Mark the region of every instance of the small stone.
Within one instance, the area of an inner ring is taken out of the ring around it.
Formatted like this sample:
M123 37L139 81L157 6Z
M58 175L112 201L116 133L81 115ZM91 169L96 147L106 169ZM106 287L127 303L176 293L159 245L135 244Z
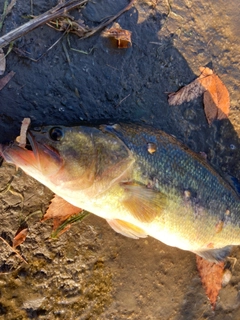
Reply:
M225 269L223 274L222 281L222 287L226 287L230 281L232 276L232 272L228 269Z

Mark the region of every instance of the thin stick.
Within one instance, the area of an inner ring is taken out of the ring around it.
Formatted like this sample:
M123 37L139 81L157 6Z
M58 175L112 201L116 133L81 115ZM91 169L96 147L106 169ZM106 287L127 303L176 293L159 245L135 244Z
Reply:
M3 13L2 13L0 21L0 31L1 31L4 20L7 14L8 0L5 0L4 5Z
M118 104L116 107L117 107L125 100L131 95L129 94L123 98Z
M46 12L34 18L23 25L13 30L1 37L0 38L0 48L2 48L29 32L43 24L47 22L62 16L66 15L67 12L80 6L82 6L88 2L88 0L78 1L74 0L70 0L68 3L64 4L59 4L53 8Z
M79 6L82 6L88 2L88 0L84 0L80 2L75 0L71 0L66 4L60 3L56 6L50 10L39 16L31 20L25 24L11 31L5 35L0 38L0 48L2 48L36 28L43 24L44 24L50 21L66 15L68 11L72 10ZM135 0L130 0L129 4L115 15L113 17L102 23L98 26L87 31L81 38L82 39L87 38L98 32L118 18L122 14L130 9L133 4Z
M129 4L126 7L120 11L115 15L111 18L104 22L98 26L86 32L86 33L81 39L87 38L91 36L97 32L101 30L108 25L118 18L121 15L125 12L129 10L132 6L135 0L130 0Z
M11 1L7 8L6 15L8 15L11 11L12 9L15 5L17 0L11 0Z
M15 254L21 259L21 260L27 264L29 263L19 254L17 250L10 246L8 242L4 239L1 237L0 238Z

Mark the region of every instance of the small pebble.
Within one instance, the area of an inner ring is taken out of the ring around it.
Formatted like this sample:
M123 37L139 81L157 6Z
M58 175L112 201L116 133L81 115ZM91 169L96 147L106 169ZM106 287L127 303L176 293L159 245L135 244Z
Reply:
M228 269L225 269L223 274L222 283L222 287L226 287L230 281L232 276L232 272Z

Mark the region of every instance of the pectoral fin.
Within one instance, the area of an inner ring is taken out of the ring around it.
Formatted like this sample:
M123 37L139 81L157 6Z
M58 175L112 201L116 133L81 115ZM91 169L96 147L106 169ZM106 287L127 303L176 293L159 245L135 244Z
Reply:
M130 211L133 216L140 221L145 223L149 223L154 220L158 216L160 216L163 210L166 206L167 199L166 195L160 192L146 187L146 186L134 184L127 184L122 184L122 185L126 192L126 196L123 200L123 203L127 210Z
M195 251L196 254L209 261L215 262L219 262L223 260L229 255L232 248L232 246L226 246L226 247L218 249L210 249L203 251Z
M134 239L143 238L147 237L147 234L140 228L130 223L121 220L115 219L113 220L107 220L107 221L114 231L123 235Z

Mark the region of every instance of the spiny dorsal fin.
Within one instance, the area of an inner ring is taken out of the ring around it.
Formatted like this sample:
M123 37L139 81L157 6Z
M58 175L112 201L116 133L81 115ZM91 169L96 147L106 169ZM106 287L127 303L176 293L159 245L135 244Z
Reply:
M162 210L165 208L167 199L166 195L158 191L145 187L145 186L133 183L127 183L122 185L126 192L126 196L122 202L129 212L130 211L133 216L140 221L145 223L149 223L154 220L157 216L161 215Z
M118 219L113 219L115 220L107 220L107 221L114 231L123 235L134 239L143 238L147 237L147 235L144 230L132 224Z

